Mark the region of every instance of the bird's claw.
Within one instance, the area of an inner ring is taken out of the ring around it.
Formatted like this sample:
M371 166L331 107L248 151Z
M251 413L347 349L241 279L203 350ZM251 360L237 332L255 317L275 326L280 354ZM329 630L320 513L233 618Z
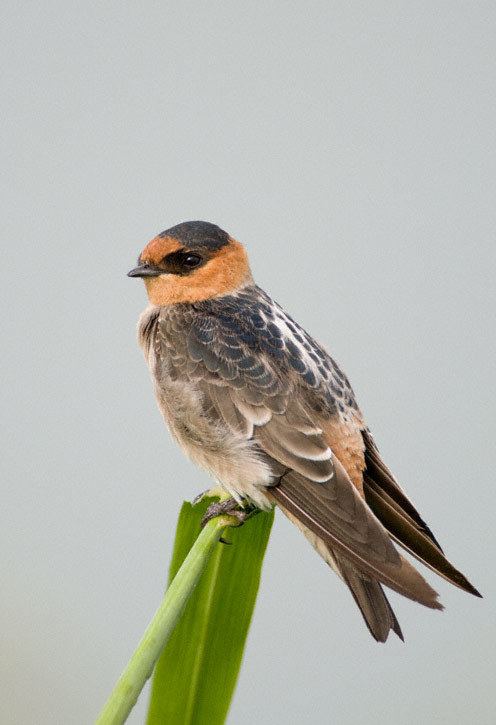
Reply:
M238 526L240 526L258 510L254 506L246 505L244 507L237 501L233 498L229 498L218 502L212 503L207 509L201 521L201 525L202 529L211 519L221 515L228 515L236 518L238 522Z
M222 496L224 492L220 487L216 486L205 490L198 494L192 501L192 505L194 506L199 503L205 498L218 498Z
M194 506L201 502L204 497L208 497L210 492L209 489L208 489L201 492L195 496L191 503Z

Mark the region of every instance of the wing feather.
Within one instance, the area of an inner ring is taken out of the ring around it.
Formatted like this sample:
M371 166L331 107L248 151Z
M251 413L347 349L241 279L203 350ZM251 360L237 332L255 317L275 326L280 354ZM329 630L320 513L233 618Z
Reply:
M364 431L364 439L366 446L365 460L367 465L364 477L364 493L368 505L396 541L407 551L432 570L456 586L476 596L481 596L465 576L449 562L431 531L397 483L393 475L383 462L372 438L368 431Z

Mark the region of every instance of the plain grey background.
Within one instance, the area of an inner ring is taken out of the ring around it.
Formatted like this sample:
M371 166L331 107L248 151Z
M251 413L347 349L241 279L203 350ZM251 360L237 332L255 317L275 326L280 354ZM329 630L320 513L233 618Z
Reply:
M210 483L171 442L155 406L147 370L135 340L135 322L146 301L142 283L125 277L147 239L182 219L214 220L247 245L257 280L333 353L347 371L383 453L454 561L486 596L478 601L427 572L448 609L441 615L391 595L407 640L378 645L370 638L348 592L288 522L277 516L230 724L487 723L495 721L495 395L495 8L492 2L266 2L5 3L1 33L3 90L2 339L3 452L0 722L86 724L94 719L159 601L164 584L178 508ZM143 695L129 722L142 723L147 702Z

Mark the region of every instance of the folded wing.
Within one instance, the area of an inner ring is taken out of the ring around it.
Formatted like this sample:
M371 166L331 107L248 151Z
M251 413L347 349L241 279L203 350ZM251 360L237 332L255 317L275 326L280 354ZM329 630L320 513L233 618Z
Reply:
M324 431L327 422L340 419L343 412L357 410L349 383L329 356L278 308L270 307L267 297L257 301L255 290L253 299L227 298L191 312L189 318L171 316L158 331L170 353L167 363L178 380L195 381L201 391L205 413L238 435L252 442L273 467L275 485L265 492L302 530L320 554L337 572L349 587L373 636L383 642L391 629L401 637L401 631L381 585L386 585L401 594L430 608L442 609L437 594L411 564L398 553L391 537L436 571L468 591L476 592L462 575L449 564L432 534L383 464L368 433L364 432L366 463L362 497L338 457L334 455ZM168 344L176 332L182 333Z

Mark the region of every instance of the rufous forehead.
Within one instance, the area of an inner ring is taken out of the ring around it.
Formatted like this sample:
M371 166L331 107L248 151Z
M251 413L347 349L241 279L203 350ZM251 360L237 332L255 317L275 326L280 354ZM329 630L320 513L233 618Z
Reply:
M155 236L145 247L140 256L141 261L149 262L153 264L157 264L168 254L183 248L183 245L178 240L171 237L167 237Z

